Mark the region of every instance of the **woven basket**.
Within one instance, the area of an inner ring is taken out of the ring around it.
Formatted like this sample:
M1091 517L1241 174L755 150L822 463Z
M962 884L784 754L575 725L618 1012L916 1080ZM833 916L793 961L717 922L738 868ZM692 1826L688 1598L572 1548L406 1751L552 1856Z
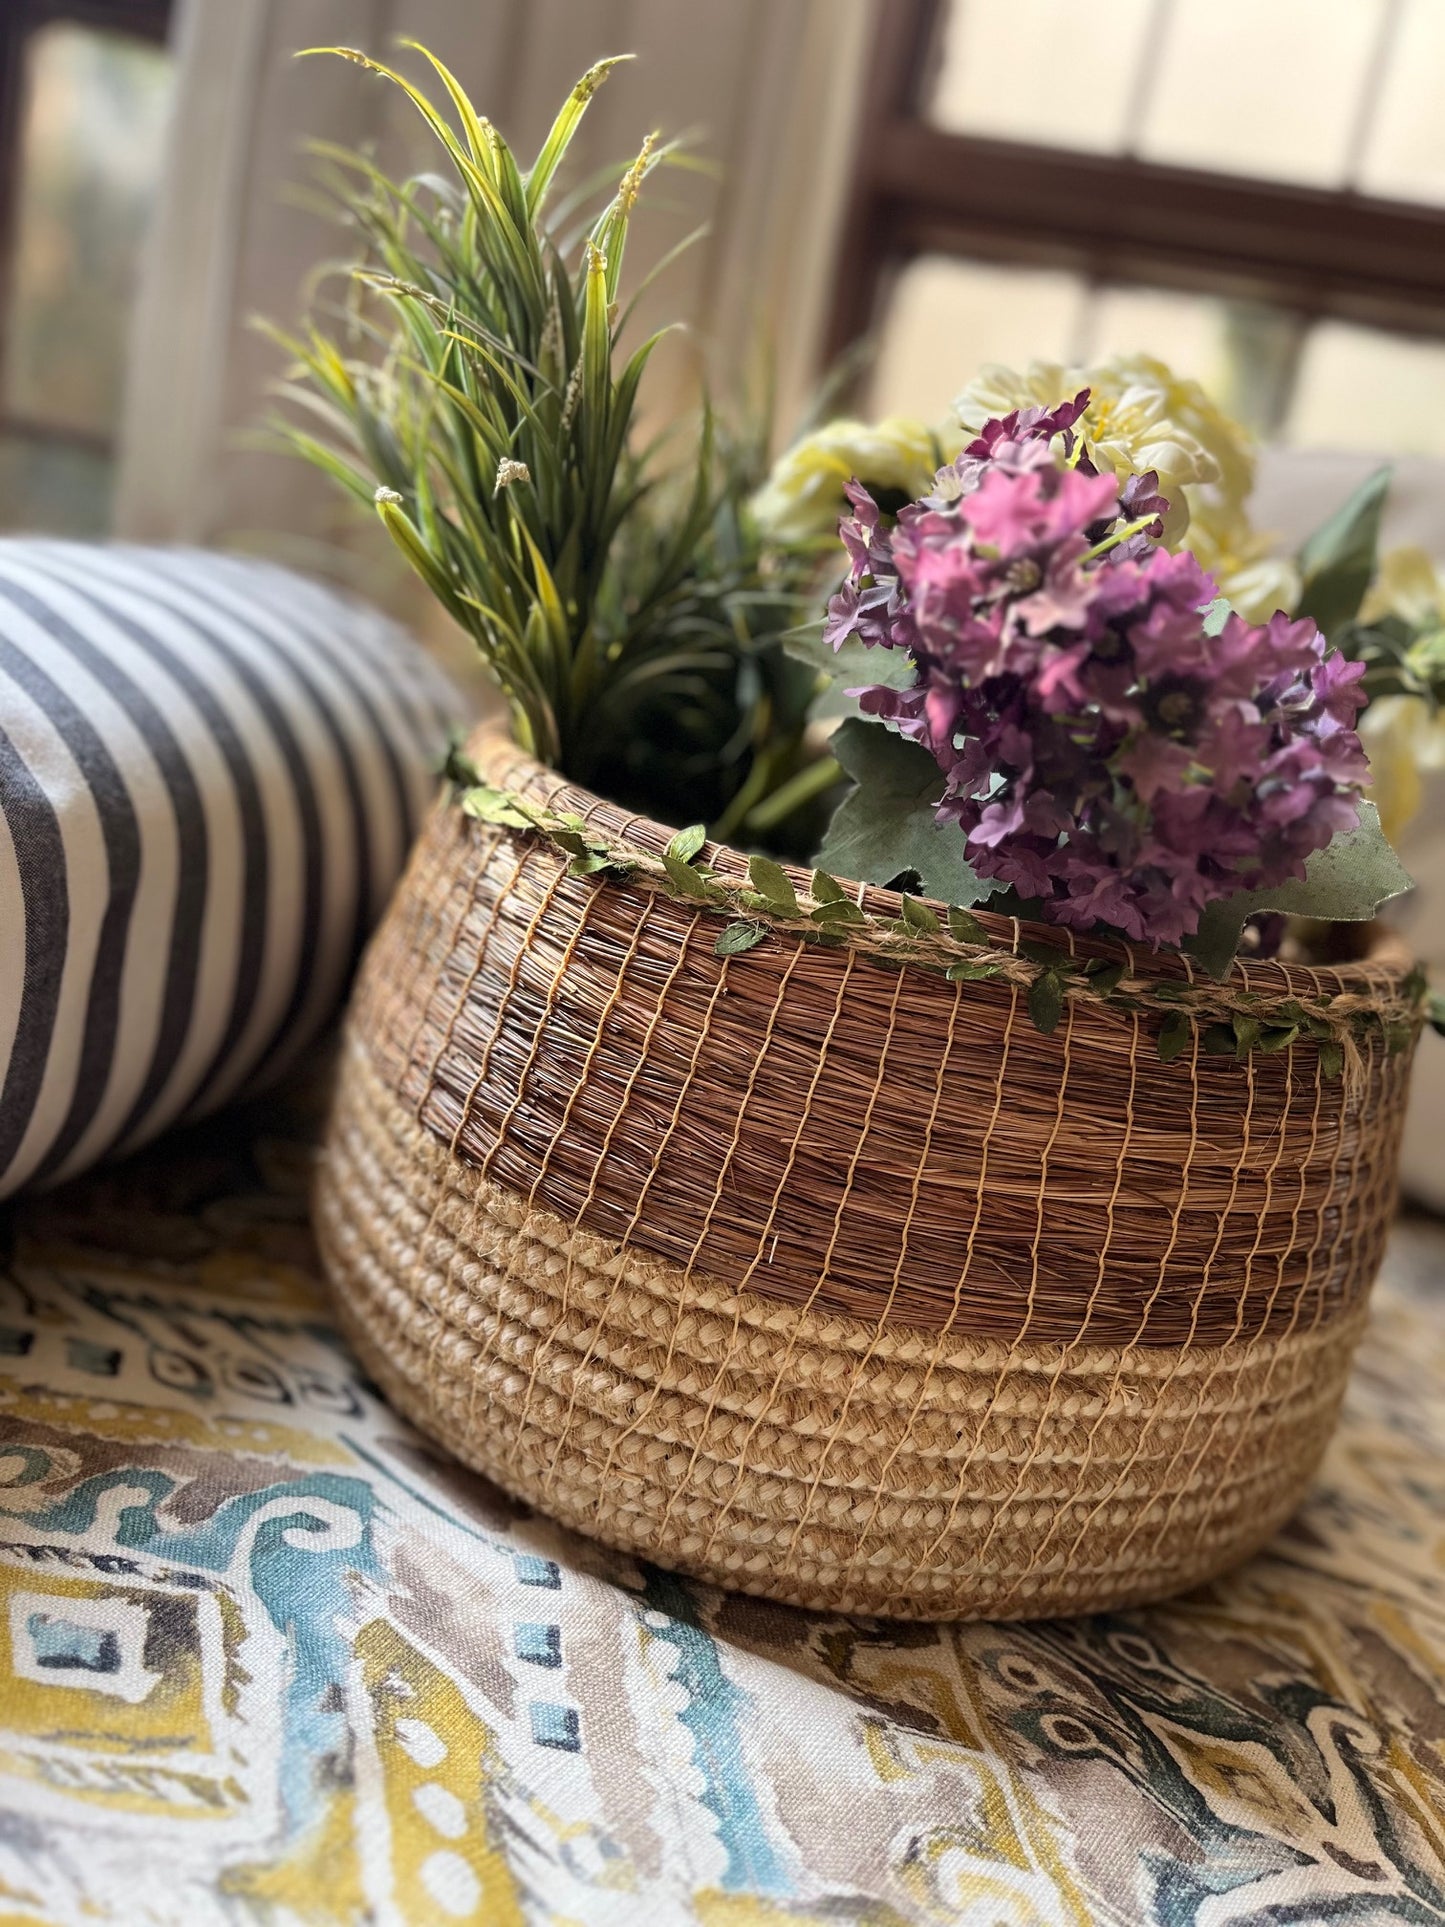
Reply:
M316 1214L323 1252L360 1357L395 1405L463 1461L567 1524L666 1566L799 1605L909 1617L1030 1616L1099 1610L1172 1594L1240 1561L1294 1509L1332 1430L1389 1218L1410 1051L1398 1048L1405 966L1389 957L1335 971L1237 965L1231 996L1330 998L1355 1014L1396 1013L1396 1051L1368 1023L1344 1077L1330 1081L1309 1038L1237 1061L1192 1047L1166 1065L1154 1045L1161 1012L1071 994L1051 1036L1029 1023L1020 977L953 983L934 970L883 967L859 940L821 948L780 927L743 955L716 956L721 917L651 884L578 878L544 835L475 822L449 802L436 810L365 965L352 1010ZM489 779L641 852L661 852L669 833L576 790L492 738L472 746ZM1129 955L1133 979L1192 995L1187 966ZM1012 965L1021 931L1007 919L981 919ZM1026 929L1082 957L1123 952ZM857 888L864 910L897 915L899 898ZM743 872L736 852L708 850L719 875Z

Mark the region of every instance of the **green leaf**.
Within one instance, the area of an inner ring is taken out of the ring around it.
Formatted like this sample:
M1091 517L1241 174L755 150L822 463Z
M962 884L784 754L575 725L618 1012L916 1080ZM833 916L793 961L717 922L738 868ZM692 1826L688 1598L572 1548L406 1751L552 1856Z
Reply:
M1375 570L1381 512L1392 474L1387 466L1373 473L1304 545L1299 558L1304 583L1295 614L1312 618L1331 640L1357 614Z
M729 923L719 936L714 947L715 954L721 958L743 953L755 947L762 942L769 933L765 926L747 923Z
M1058 971L1044 969L1031 987L1027 1001L1028 1015L1038 1030L1047 1035L1056 1029L1064 1008L1064 983Z
M1189 1046L1193 1035L1193 1025L1188 1013L1178 1009L1167 1016L1160 1030L1157 1041L1158 1058L1167 1063L1173 1061Z
M1344 1055L1342 1045L1336 1041L1331 1040L1320 1044L1319 1059L1321 1072L1326 1081L1337 1081L1343 1072Z
M691 863L704 847L707 839L705 825L696 824L675 833L667 847L667 853L683 863Z
M797 897L791 882L777 863L761 855L755 855L749 858L748 868L750 881L775 915L786 917L797 917L800 913Z
M1230 616L1234 612L1230 603L1224 596L1218 596L1205 608L1203 620L1204 633L1212 637L1221 634Z
M1126 967L1123 963L1109 961L1102 958L1094 958L1085 967L1085 974L1091 989L1099 996L1105 998L1112 994L1124 976Z
M1018 954L1050 970L1065 970L1071 960L1054 946L1029 939L1022 939L1017 946Z
M1262 1027L1257 1019L1236 1013L1232 1019L1236 1056L1242 1060L1260 1039Z
M904 896L902 904L902 922L914 932L931 935L939 934L941 926L937 915L926 904L911 896Z
M1235 1057L1237 1053L1237 1043L1232 1024L1216 1023L1205 1028L1201 1041L1204 1052L1209 1055Z
M807 665L842 688L881 686L899 690L911 687L914 679L914 660L906 651L879 647L868 647L857 641L844 642L837 650L823 640L821 628L816 626L790 631L782 640L786 655Z
M1269 889L1241 892L1206 907L1196 933L1182 947L1216 978L1223 978L1233 960L1245 921L1254 913L1272 910L1324 921L1369 921L1382 903L1409 889L1412 881L1385 838L1374 803L1362 801L1358 828L1342 834L1307 860L1305 879L1288 881Z
M949 981L980 981L993 978L999 974L1002 967L999 962L982 959L977 960L961 960L949 966L945 974Z
M1430 993L1427 1003L1427 1021L1432 1029L1445 1037L1445 993Z
M904 871L916 871L925 895L965 907L988 895L993 887L978 878L966 860L964 838L957 826L936 824L933 813L942 789L942 774L927 751L877 723L849 717L834 734L831 745L834 756L859 786L842 802L834 816L817 861L830 872L884 885Z
M461 798L461 807L464 813L479 820L499 826L526 829L532 827L530 819L520 811L506 793L486 786L468 790Z
M575 857L568 867L567 875L578 878L594 876L618 867L614 859L603 853L590 852L581 856Z
M668 876L683 895L701 900L709 900L711 893L706 880L689 863L666 851L661 859Z
M836 879L825 871L820 869L814 869L811 881L811 895L817 904L847 900L846 893Z
M983 946L989 942L988 934L978 919L961 907L954 905L948 909L948 926L951 934L957 941Z
M866 921L864 914L851 900L845 898L819 903L810 913L810 920L817 924L826 925L837 923L860 924Z
M1297 1024L1284 1027L1265 1028L1260 1037L1258 1047L1263 1054L1272 1054L1286 1049L1297 1040L1300 1028Z

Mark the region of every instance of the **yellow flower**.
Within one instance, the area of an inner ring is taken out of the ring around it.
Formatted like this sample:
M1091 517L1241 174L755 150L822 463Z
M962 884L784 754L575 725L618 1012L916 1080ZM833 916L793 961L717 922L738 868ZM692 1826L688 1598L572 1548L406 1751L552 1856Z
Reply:
M1299 570L1293 559L1275 550L1269 537L1255 531L1242 511L1230 510L1210 499L1197 504L1181 546L1192 551L1234 609L1250 622L1264 623L1277 611L1294 609L1301 589Z
M875 495L895 491L910 500L926 492L938 468L957 454L963 441L955 425L936 431L921 422L892 416L874 425L847 418L833 421L798 441L780 457L763 487L752 499L753 514L764 534L779 542L798 543L835 535L839 516L846 511L845 484L856 477Z
M1445 769L1445 713L1438 712L1422 697L1407 695L1379 697L1363 710L1358 726L1371 766L1371 797L1379 809L1382 826L1388 839L1395 843L1419 812L1423 795L1422 771Z
M1224 508L1239 510L1254 483L1254 458L1246 432L1214 404L1197 382L1176 376L1164 363L1144 354L1114 356L1087 368L1035 361L1022 373L996 365L984 369L956 400L955 409L965 430L975 434L987 419L1024 407L1056 404L1088 386L1092 393L1080 427L1093 458L1122 475L1153 470L1170 505L1163 536L1170 547L1180 547L1191 518L1209 498Z
M1398 615L1417 630L1445 624L1445 590L1433 562L1424 550L1413 546L1400 546L1381 556L1376 574L1364 599L1360 612L1361 620L1370 623L1389 615Z
M1358 728L1371 762L1372 791L1387 837L1395 841L1419 812L1423 796L1422 772L1445 769L1445 712L1438 711L1424 698L1405 694L1378 698L1363 711ZM1361 619L1371 623L1393 614L1423 632L1445 626L1445 587L1430 557L1418 547L1400 547L1386 553L1361 607Z

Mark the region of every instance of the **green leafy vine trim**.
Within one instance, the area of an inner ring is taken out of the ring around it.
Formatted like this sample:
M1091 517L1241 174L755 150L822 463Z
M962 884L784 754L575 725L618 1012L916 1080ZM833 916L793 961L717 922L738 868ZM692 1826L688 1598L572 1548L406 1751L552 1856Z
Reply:
M927 969L953 982L995 981L1024 990L1027 1013L1040 1033L1052 1034L1069 1002L1085 1002L1118 1013L1143 1012L1159 1020L1155 1038L1159 1058L1168 1063L1198 1048L1206 1054L1244 1059L1253 1051L1271 1055L1304 1040L1317 1043L1322 1074L1329 1080L1363 1075L1362 1044L1380 1034L1392 1055L1411 1046L1427 1019L1445 1032L1445 1000L1432 996L1418 967L1393 987L1280 999L1211 981L1180 982L1136 975L1131 956L1082 960L1016 933L1013 947L1003 948L968 909L938 910L906 895L897 917L863 909L839 880L819 869L801 894L781 866L760 854L749 858L747 878L722 875L702 860L707 833L701 824L677 832L661 855L646 851L572 813L556 811L516 791L487 784L464 758L454 755L447 768L462 812L488 824L538 834L568 858L568 874L652 890L727 919L713 947L720 958L745 953L775 933L830 947L848 947L885 966Z

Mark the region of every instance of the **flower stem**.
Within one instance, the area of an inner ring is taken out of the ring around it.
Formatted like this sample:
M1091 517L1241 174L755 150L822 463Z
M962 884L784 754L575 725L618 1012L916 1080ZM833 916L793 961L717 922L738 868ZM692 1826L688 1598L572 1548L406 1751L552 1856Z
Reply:
M1081 559L1082 564L1097 559L1134 535L1148 528L1159 519L1156 513L1137 519L1116 529L1088 550Z

